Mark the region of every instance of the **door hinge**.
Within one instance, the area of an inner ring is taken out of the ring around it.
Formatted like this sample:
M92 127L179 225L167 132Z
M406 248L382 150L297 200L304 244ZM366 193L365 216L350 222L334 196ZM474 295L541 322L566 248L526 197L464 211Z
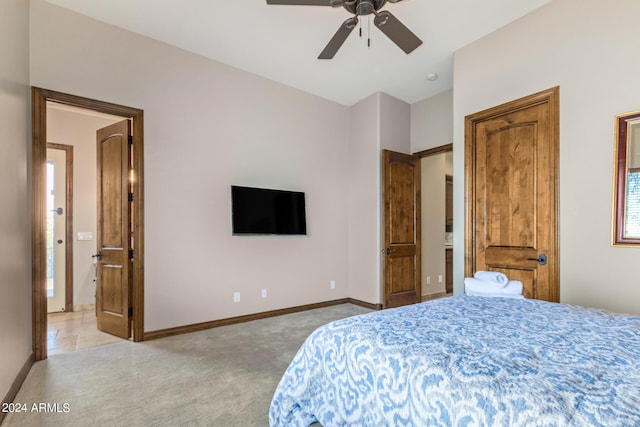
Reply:
M134 195L131 191L129 194L128 192L128 201L131 202L134 200Z
M132 145L133 143L133 136L131 135L128 136L128 141L129 145Z
M133 316L133 307L129 307L128 310L128 315L129 317Z
M131 259L133 259L134 255L134 250L132 249L130 249L128 254L128 258Z

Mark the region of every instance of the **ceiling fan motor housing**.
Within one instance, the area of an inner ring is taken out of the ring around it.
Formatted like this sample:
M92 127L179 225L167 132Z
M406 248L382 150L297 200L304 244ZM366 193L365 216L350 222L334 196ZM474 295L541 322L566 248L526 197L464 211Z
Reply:
M360 16L368 15L373 13L377 11L384 6L387 0L354 0L350 1L344 1L343 7L351 13Z

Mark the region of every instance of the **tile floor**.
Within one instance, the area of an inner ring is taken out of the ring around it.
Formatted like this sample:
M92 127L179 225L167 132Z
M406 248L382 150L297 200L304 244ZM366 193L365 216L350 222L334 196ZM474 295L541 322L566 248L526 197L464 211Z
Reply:
M47 327L47 347L49 356L90 348L122 341L122 339L99 331L97 328L95 310L89 310L85 311L65 312L48 314Z

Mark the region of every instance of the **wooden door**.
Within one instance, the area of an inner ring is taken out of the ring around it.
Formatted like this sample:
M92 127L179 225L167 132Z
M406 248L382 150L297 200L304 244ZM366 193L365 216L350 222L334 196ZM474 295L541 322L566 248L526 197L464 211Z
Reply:
M384 233L384 308L390 308L420 302L420 185L421 179L419 158L409 155L386 150L383 150L383 167Z
M97 131L97 188L98 211L97 240L98 253L96 295L97 326L99 330L124 338L130 338L130 315L129 311L131 298L131 262L132 254L130 212L130 189L131 151L129 142L131 134L129 120L124 120Z
M467 261L464 275L471 276L477 270L501 271L510 278L524 282L524 297L552 301L559 301L558 265L557 192L558 122L558 87L466 117L466 145L465 150L467 226L465 240Z

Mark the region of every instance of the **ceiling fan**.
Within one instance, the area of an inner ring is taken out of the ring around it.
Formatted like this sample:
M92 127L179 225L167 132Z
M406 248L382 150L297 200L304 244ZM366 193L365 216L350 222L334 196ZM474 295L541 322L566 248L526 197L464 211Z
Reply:
M408 54L422 44L422 41L393 15L387 11L379 11L385 4L387 0L266 0L267 4L280 5L298 5L344 7L348 11L354 15L343 22L338 30L318 57L318 59L332 59L359 21L357 16L375 15L374 24L377 27L399 47ZM402 0L388 0L391 4Z

